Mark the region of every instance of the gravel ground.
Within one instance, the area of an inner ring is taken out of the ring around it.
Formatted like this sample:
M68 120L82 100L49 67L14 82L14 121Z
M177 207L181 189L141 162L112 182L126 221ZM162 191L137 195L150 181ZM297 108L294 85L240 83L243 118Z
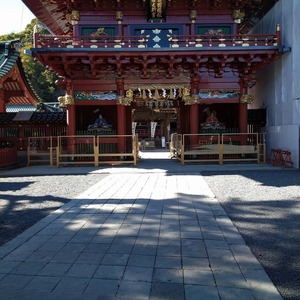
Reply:
M246 243L263 266L274 284L285 300L286 299L292 300L300 299L300 172L295 170L280 170L278 171L247 171L231 173L223 173L203 172L202 174L211 189L243 237Z
M19 177L8 177L0 178L0 246L12 239L34 224L38 221L57 209L102 179L106 175L100 174L88 174L86 175L43 176Z

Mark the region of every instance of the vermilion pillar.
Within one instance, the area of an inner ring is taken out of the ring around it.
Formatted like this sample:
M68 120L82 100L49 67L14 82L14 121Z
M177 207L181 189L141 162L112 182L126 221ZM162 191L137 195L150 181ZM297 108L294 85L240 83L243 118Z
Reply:
M0 112L6 112L6 108L4 95L4 91L1 87L0 90Z
M199 112L198 114L199 108L199 104L192 104L190 108L190 133L193 134L198 134L199 126Z
M125 109L124 105L117 105L117 110L118 120L117 131L118 135L125 135L126 133L126 126Z
M239 127L240 133L247 133L247 124L248 120L247 105L246 103L240 103L239 106Z
M67 110L67 135L75 135L76 133L76 117L75 110L75 106L74 104L72 105L68 105Z
M120 104L118 104L117 107L117 121L118 119L117 126L117 134L120 135L125 135L126 133L126 118L125 109L124 105ZM116 82L117 86L117 94L120 96L124 96L124 79L122 78L117 78ZM125 138L121 137L119 137L118 140L118 150L121 152L125 151L125 144L126 146Z
M67 79L65 85L66 83L66 93L65 97L67 97L67 95L71 95L72 97L71 97L70 101L74 103L71 104L68 104L67 107L67 134L70 135L76 135L76 119L75 104L74 104L75 101L73 97L74 97L72 87L72 81Z
M247 124L248 120L247 107L247 103L239 103L239 129L240 133L247 133ZM241 79L240 84L240 94L241 96L247 94L248 90L248 81L245 77Z
M190 133L193 134L198 134L199 126L199 104L192 104L190 110ZM198 94L198 89L200 77L196 76L192 78L191 85L191 96Z

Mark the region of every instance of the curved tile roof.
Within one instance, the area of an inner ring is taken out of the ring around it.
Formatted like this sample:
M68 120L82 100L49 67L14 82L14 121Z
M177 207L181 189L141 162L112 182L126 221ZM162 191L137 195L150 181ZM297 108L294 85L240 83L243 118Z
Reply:
M7 105L26 105L30 104L36 106L38 102L41 102L41 100L33 89L24 71L21 60L20 55L16 48L16 47L20 40L11 40L9 41L4 41L0 42L0 86L4 91L5 101Z
M17 62L19 56L19 52L18 52L14 49L12 49L12 43L14 43L14 41L7 41L5 42L0 42L0 78L1 78L8 74L13 68Z

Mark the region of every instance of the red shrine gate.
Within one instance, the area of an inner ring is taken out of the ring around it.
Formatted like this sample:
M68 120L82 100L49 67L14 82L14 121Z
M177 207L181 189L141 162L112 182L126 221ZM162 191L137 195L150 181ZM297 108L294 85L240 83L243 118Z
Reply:
M139 134L139 139L147 140L164 137L171 142L171 133L184 134L197 134L248 133L248 106L254 99L248 90L256 83L255 72L281 56L283 49L280 38L280 29L278 25L275 33L250 35L249 30L253 25L250 20L251 14L262 15L274 4L266 0L263 5L260 1L202 0L179 1L167 0L114 1L96 0L55 0L25 0L26 5L51 29L54 35L41 35L36 31L34 38L34 47L31 51L32 56L61 76L62 80L57 83L66 90L66 95L58 99L68 112L67 135L72 136L80 134L95 134L88 130L100 114L105 120L105 126L96 135L116 135L117 150L122 152L127 142L117 137L131 135L133 130ZM190 139L188 144L198 143L195 139Z

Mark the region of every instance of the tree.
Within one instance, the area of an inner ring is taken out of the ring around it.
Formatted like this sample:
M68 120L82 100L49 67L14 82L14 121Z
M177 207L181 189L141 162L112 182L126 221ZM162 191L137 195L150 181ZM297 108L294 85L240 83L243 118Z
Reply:
M33 36L34 26L39 26L41 32L45 33L45 34L49 33L46 28L41 25L37 19L33 19L30 24L26 26L25 30L19 33L11 33L6 35L0 36L0 41L4 41L13 40L19 39L22 46L20 53L21 59L25 73L33 88L36 92L43 102L57 102L57 97L65 93L54 83L59 78L56 74L51 71L47 69L41 64L33 59L30 55L24 53L25 50L28 50L33 47Z

